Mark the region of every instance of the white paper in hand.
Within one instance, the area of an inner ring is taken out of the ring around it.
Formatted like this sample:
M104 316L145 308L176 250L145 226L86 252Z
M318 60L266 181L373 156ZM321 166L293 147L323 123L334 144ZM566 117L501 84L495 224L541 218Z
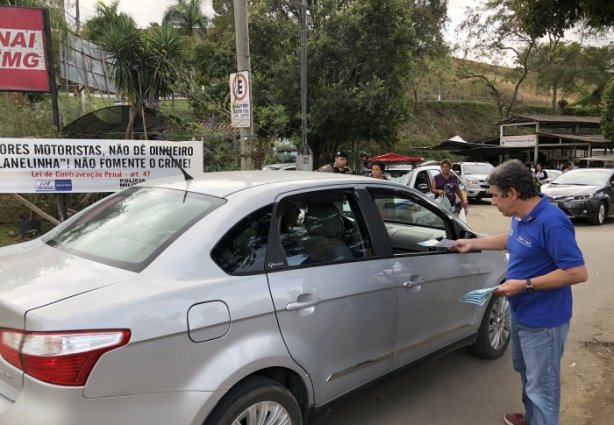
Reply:
M459 213L458 217L462 222L466 223L466 215L464 207L463 209L462 207Z

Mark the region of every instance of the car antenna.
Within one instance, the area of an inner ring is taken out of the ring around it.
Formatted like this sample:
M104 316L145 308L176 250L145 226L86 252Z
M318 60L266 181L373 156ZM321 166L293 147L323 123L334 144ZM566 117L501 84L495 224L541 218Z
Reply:
M186 181L193 180L193 177L187 173L183 167L181 165L170 153L171 152L167 152L167 155L171 158L173 162L181 171Z

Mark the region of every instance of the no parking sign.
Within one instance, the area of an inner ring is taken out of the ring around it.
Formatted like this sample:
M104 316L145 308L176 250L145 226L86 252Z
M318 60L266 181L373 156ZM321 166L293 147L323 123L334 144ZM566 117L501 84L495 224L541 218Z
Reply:
M231 122L234 127L238 127L249 128L251 125L251 114L250 93L249 72L247 71L240 72L231 74L229 80L231 95Z

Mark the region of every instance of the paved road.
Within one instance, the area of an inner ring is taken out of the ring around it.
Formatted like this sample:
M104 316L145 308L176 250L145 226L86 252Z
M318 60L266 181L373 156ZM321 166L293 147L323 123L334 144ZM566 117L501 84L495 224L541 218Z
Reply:
M502 358L492 361L477 359L466 350L460 350L420 367L403 371L346 398L334 406L329 414L317 425L479 425L502 424L503 413L521 410L519 377L511 368L511 358L509 348ZM614 219L601 226L594 227L580 222L576 223L577 238L586 258L590 276L588 282L574 287L575 311L563 364L563 392L561 425L611 425L614 417L614 360L614 308L614 292L610 287L610 273L612 258L612 239L614 235ZM486 201L471 203L467 221L477 231L490 234L507 231L509 219L502 217L499 212Z

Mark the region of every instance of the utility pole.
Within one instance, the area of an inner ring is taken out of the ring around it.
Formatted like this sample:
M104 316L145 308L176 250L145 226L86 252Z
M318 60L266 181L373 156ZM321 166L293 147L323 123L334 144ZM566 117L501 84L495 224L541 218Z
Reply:
M309 151L307 139L307 57L306 24L306 11L307 5L306 0L302 0L300 10L300 22L301 30L300 28L301 51L300 58L301 74L300 72L301 80L301 108L302 152L303 155L308 155Z
M236 40L237 72L247 71L251 75L250 53L249 46L249 34L247 14L247 0L234 0L234 12ZM252 147L252 142L254 134L253 129L253 108L250 106L250 127L240 127L240 143L241 165L241 170L254 170L254 165ZM252 85L250 76L249 81L249 86L250 100L253 106Z
M302 144L301 155L297 155L296 164L296 169L304 171L313 171L313 157L310 155L307 137L307 53L307 0L301 0L299 17L300 25L300 58L301 98L301 132Z
M81 54L83 58L84 68L84 75L87 81L87 71L88 73L83 46L83 40L80 34L81 29L80 12L80 5L79 0L76 0L75 6L76 10L75 16L76 24L76 34L79 38L79 42L81 47ZM79 110L80 114L85 114L84 97L84 93L85 87L81 87L81 85L77 83L76 89L77 91ZM68 80L67 85L68 87Z

